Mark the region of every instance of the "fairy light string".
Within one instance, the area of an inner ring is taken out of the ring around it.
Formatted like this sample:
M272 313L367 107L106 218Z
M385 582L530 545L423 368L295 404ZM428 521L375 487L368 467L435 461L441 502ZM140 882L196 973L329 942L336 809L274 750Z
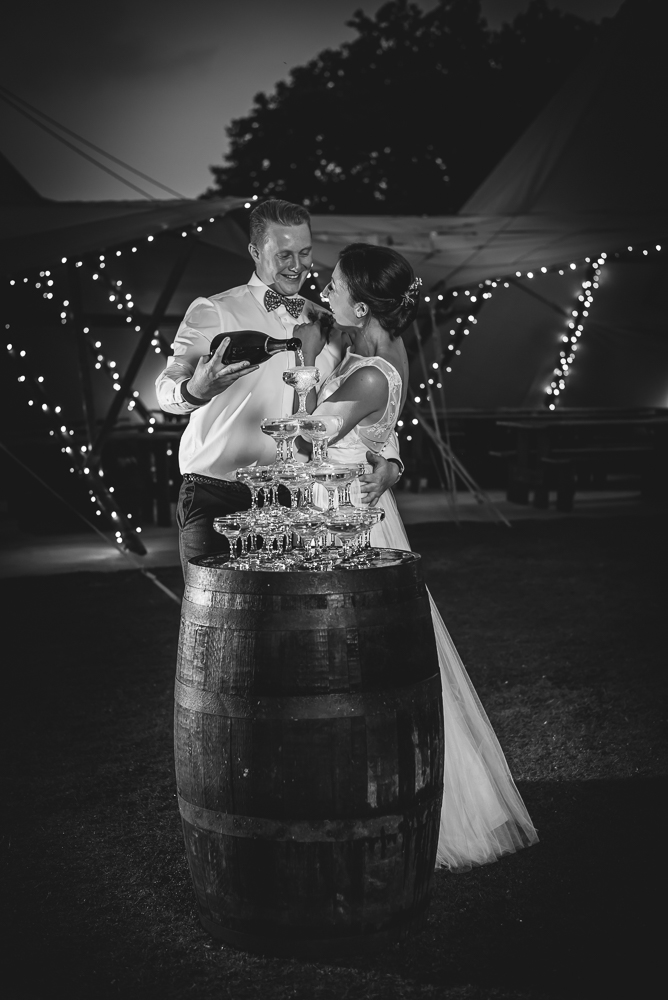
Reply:
M14 343L16 331L8 321L5 325L7 355L15 364L19 372L17 379L28 391L27 407L38 406L49 429L49 436L59 440L61 453L69 463L69 472L86 480L90 502L95 505L95 514L100 517L106 516L114 527L116 543L123 548L144 555L146 551L138 536L142 526L132 524L132 514L122 512L114 496L115 488L102 482L105 472L99 460L94 465L91 454L91 443L76 444L74 439L79 436L63 415L61 406L52 402L45 390L45 376L34 374L28 366L28 351ZM92 281L101 281L110 302L121 312L127 326L134 325L134 332L140 332L145 318L138 313L132 293L123 288L123 279L113 279L106 269L110 263L127 252L133 254L138 253L138 244L100 250L94 263L86 254L74 263L74 268L88 267ZM9 287L16 290L33 287L47 303L57 308L61 327L82 322L75 314L70 298L73 289L62 299L58 294L58 282L55 272L59 267L55 264L48 269L40 270L34 279L29 275L9 278ZM121 373L117 370L117 363L104 349L99 336L96 341L86 340L86 345L94 360L94 368L108 376L116 392L120 391ZM154 434L156 419L141 399L138 389L132 386L127 408L130 413L136 409L143 420L149 434ZM188 225L181 230L181 237L198 236L207 224L213 224L217 220L215 216ZM169 354L170 348L157 330L150 345L156 353ZM254 196L244 203L244 208L251 209L258 196ZM144 238L147 245L154 244L157 236L150 234ZM91 332L90 327L82 324L81 329L86 338ZM68 265L68 257L62 257L59 264ZM167 455L173 455L173 448L168 444Z
M554 377L545 390L545 404L549 410L554 411L557 407L559 398L566 388L566 382L571 372L579 346L579 341L584 330L584 324L593 303L594 291L598 289L602 270L608 254L603 253L593 262L588 258L585 276L581 283L581 290L573 304L565 329L559 335L559 356L552 373Z
M141 533L141 527L130 524L132 514L123 514L113 496L114 488L100 481L104 478L104 469L91 469L89 462L89 444L76 445L75 430L67 424L66 419L62 414L62 407L52 403L45 389L45 376L34 374L28 367L27 351L18 349L11 340L6 344L7 353L20 372L16 380L28 390L28 407L37 406L49 430L49 436L59 440L61 452L70 463L69 470L71 474L77 474L87 482L89 499L96 507L95 514L99 516L106 515L114 527L116 542L143 555L146 551L135 533ZM11 336L11 325L5 324L5 329Z
M134 326L134 332L140 333L142 328L142 318L138 314L132 293L128 291L123 279L114 279L106 271L106 254L99 254L97 264L89 265L91 281L100 282L104 287L108 301L120 312L126 324ZM101 371L109 378L115 391L120 391L121 374L117 367L117 362L106 354L101 341L97 340L92 344L88 343L89 351L93 359L94 368ZM128 412L132 412L136 409L146 424L149 433L153 433L156 420L149 408L141 399L139 391L133 385L130 390L131 396L126 407ZM161 353L158 338L154 337L151 343L157 353ZM137 252L137 247L133 246L129 252ZM117 256L121 256L122 251L116 251ZM89 333L88 328L83 331Z
M661 243L649 247L635 248L631 246L610 254L603 252L594 258L588 257L581 261L523 271L517 270L512 277L489 279L467 288L460 288L447 292L437 292L435 288L423 299L430 313L434 338L440 357L432 363L434 377L420 383L420 394L413 397L418 406L430 402L430 393L437 389L442 395L446 376L452 374L456 358L461 356L465 337L469 335L478 321L476 313L490 300L497 289L508 289L512 281L525 278L530 280L546 274L570 275L584 264L587 269L578 289L576 298L565 314L565 328L558 332L558 355L549 385L545 389L545 406L551 411L556 410L573 369L587 319L590 313L604 266L614 260L636 259L661 252ZM452 338L443 352L440 338L445 328L447 337ZM413 440L409 434L405 440Z

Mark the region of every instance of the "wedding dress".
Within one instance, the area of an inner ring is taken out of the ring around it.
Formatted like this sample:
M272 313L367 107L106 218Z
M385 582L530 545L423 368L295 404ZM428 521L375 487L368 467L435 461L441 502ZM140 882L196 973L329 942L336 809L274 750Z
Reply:
M537 833L515 784L499 743L433 599L429 594L442 683L445 739L444 793L437 856L437 867L446 867L453 871L465 871L537 842ZM328 449L331 460L340 463L365 462L368 449L378 454L395 427L400 411L402 379L395 367L382 358L357 356L349 350L339 365L318 389L318 404L325 402L353 372L366 365L374 365L386 376L389 388L388 401L382 418L369 426L358 425ZM410 550L410 545L392 493L389 489L379 500L386 518L372 529L371 545ZM361 492L356 481L351 492L351 500L361 505Z

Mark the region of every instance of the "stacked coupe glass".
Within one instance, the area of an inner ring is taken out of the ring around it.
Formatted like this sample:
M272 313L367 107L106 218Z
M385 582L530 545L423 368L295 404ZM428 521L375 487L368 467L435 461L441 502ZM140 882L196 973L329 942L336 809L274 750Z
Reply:
M264 419L261 429L275 441L276 461L266 466L255 465L237 470L235 478L249 487L252 496L251 509L214 519L214 529L228 539L230 546L229 568L244 570L281 571L325 571L335 569L356 569L371 565L381 553L370 546L370 533L373 526L385 517L382 508L355 507L350 500L350 485L366 471L364 463L347 465L330 461L327 442L341 430L343 419L335 416L311 417L306 408L306 396L319 380L319 371L315 367L301 366L284 371L283 380L297 391L300 409L292 416ZM307 463L295 461L293 449L295 438L299 435L313 444L312 460ZM323 486L328 494L327 509L322 509L313 502L313 487L316 483ZM278 503L278 486L285 486L290 491L291 507Z

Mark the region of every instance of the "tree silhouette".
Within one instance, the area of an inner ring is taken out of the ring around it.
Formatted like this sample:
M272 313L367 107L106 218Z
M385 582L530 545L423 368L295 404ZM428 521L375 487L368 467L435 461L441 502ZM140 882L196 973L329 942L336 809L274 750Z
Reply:
M392 0L370 17L358 10L349 23L358 36L338 49L322 51L314 60L291 71L289 81L278 83L273 95L257 94L250 115L234 120L227 130L232 144L224 166L211 167L216 185L206 195L241 193L283 197L306 205L313 212L405 214L436 214L456 212L607 27L549 8L545 0L532 0L526 12L497 32L490 31L481 14L479 0L442 0L428 13L407 0Z

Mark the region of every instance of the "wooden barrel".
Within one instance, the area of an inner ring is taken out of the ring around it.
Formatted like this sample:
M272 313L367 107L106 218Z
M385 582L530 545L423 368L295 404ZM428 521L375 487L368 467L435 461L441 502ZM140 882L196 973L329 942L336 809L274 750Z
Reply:
M324 959L386 944L423 925L436 852L442 796L444 742L440 676L429 604L417 554L388 550L379 568L323 573L243 572L226 569L224 556L202 556L189 563L182 612L175 694L175 753L178 796L187 854L202 924L213 936L241 949L281 956Z

